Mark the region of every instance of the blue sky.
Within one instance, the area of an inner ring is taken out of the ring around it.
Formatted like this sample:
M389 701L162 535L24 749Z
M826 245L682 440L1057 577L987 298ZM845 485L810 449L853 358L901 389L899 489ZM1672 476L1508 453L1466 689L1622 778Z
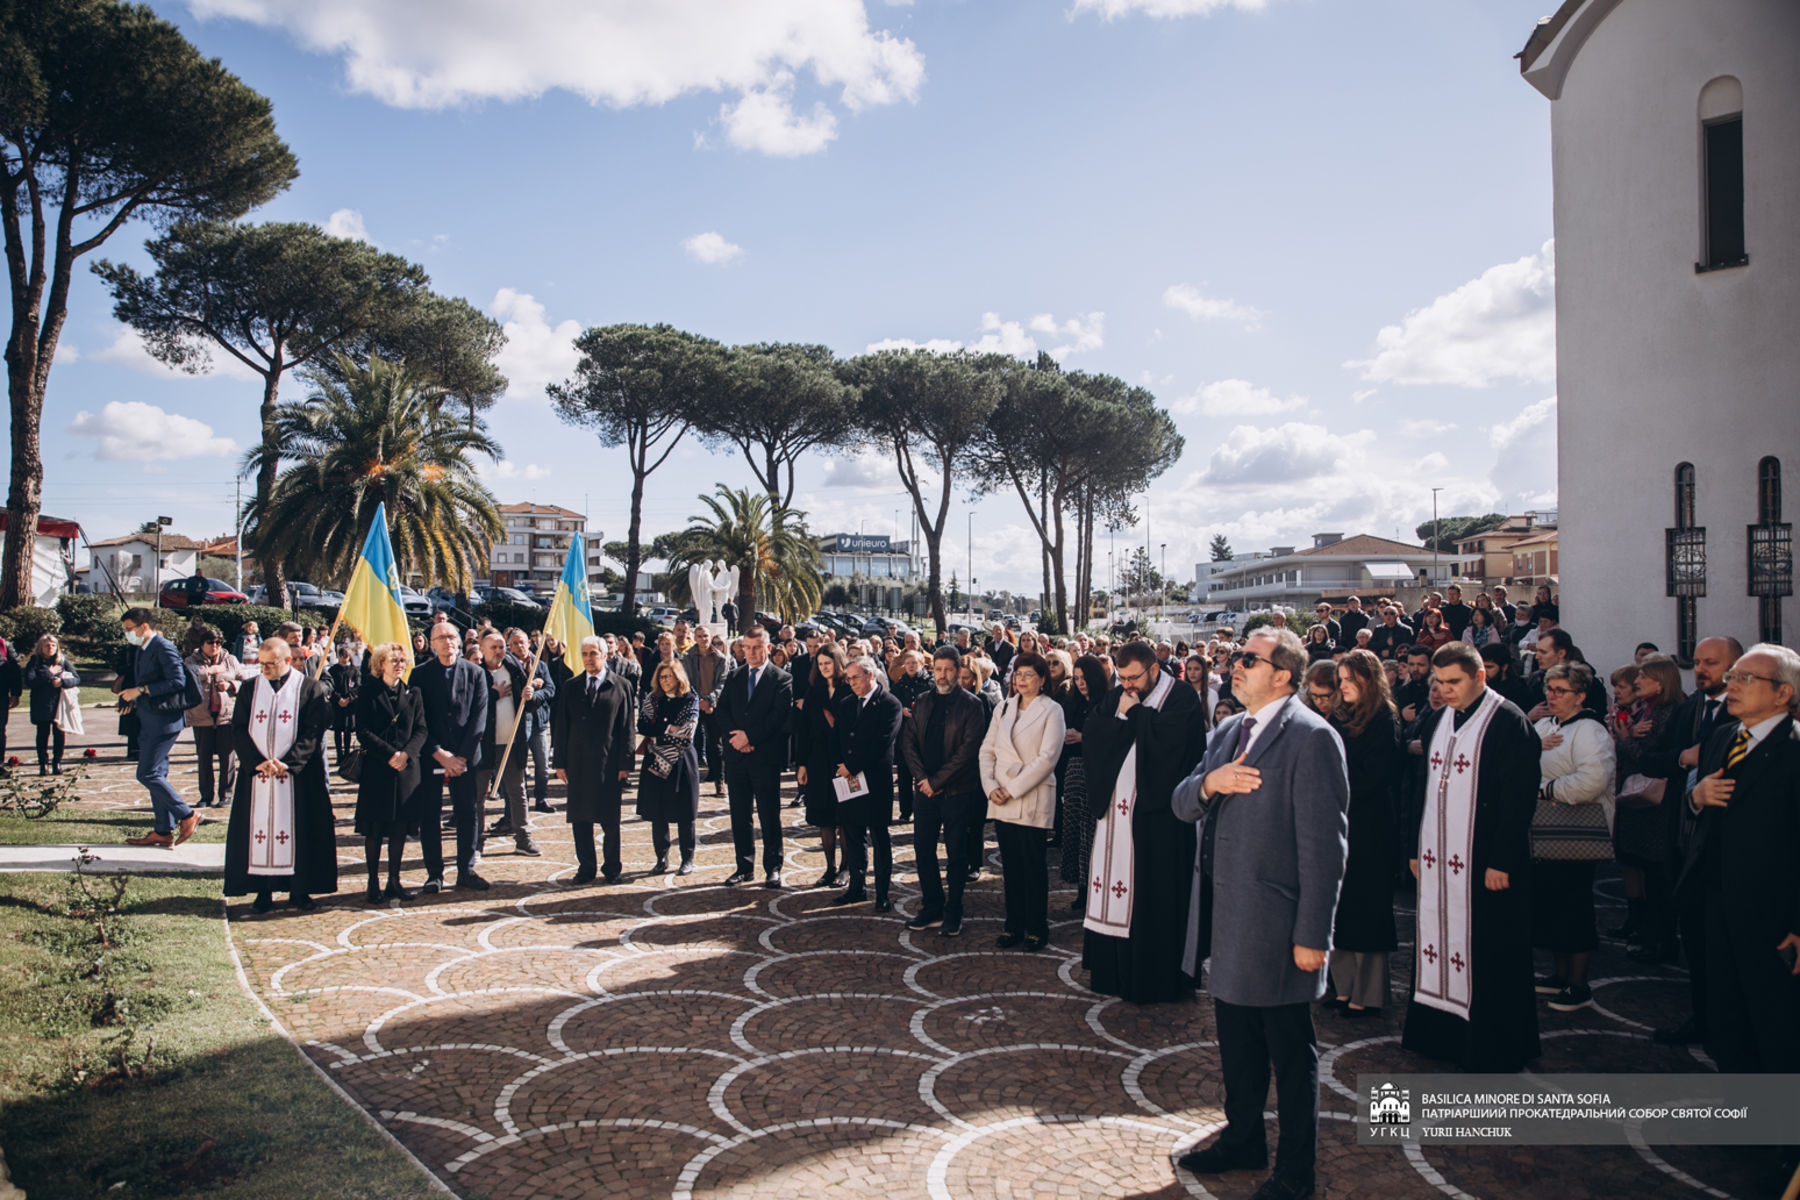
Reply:
M556 422L542 391L574 365L568 339L584 325L662 320L723 341L820 341L847 355L895 342L1052 351L1069 367L1113 373L1149 387L1175 412L1188 449L1148 495L1149 543L1183 577L1219 531L1241 551L1304 541L1316 530L1411 535L1439 485L1445 513L1554 504L1555 429L1549 111L1511 59L1550 0L915 0L672 0L654 5L553 0L499 7L474 0L159 0L155 8L272 101L279 129L301 161L296 186L250 219L312 221L416 259L440 291L463 297L507 324L510 393L489 416L508 459L486 475L497 496L584 509L608 539L624 536L629 485L622 454ZM82 272L47 401L45 510L109 537L161 513L194 537L231 528L238 457L256 435L257 381L238 372L177 376L149 360L112 318L102 287ZM798 500L816 530L907 531L907 503L889 463L819 458L802 469ZM974 503L976 575L983 583L1036 591L1037 552L1015 501L1000 495ZM742 463L687 443L648 484L646 532L681 527L714 482L749 483ZM960 492L945 549L960 576L970 552ZM130 226L103 253L143 265L144 226Z

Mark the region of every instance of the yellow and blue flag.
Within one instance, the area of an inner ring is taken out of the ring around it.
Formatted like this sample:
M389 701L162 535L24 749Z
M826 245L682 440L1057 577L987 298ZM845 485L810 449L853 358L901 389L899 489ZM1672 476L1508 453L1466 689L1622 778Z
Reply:
M554 638L562 644L564 660L574 674L579 675L584 671L580 650L580 642L594 633L585 564L585 550L582 533L576 532L572 534L564 569L557 586L544 628L546 636Z
M393 641L402 647L405 658L404 678L408 678L414 664L411 634L399 591L400 583L391 548L383 504L379 505L339 611L339 620L354 630L370 648Z

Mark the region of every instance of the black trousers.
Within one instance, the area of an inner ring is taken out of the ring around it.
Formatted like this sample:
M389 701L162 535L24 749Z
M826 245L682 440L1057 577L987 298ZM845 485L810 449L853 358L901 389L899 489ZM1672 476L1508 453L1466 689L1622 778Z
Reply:
M1735 945L1722 891L1709 888L1704 900L1705 952L1710 956L1705 971L1709 991L1705 1045L1722 1073L1800 1073L1800 1026L1793 1017L1800 1008L1800 985L1772 946L1760 946L1746 959Z
M36 753L39 766L60 765L65 751L65 734L62 728L52 721L36 724Z
M428 766L420 784L419 835L421 852L429 877L442 879L444 872L441 819L444 790L449 792L456 845L455 863L459 873L470 870L476 846L478 791L475 771L466 771L460 776L449 778Z
M696 747L699 762L706 770L706 782L717 782L722 778L723 766L720 735L714 714L701 712L698 717Z
M200 804L212 805L220 794L228 798L233 794L235 779L235 745L232 726L228 723L209 726L194 726L193 730L198 766L198 777ZM215 760L217 765L217 792L215 792Z
M915 866L921 892L920 914L961 918L971 835L985 815L985 801L980 795L946 796L926 796L920 793L915 800L914 821ZM948 891L940 872L938 853L940 838L944 849Z
M763 842L762 864L766 872L780 871L783 864L783 841L780 793L780 765L775 761L762 762L732 751L724 765L737 870L741 872L752 872L755 860L756 825L760 825Z
M1002 866L1005 913L1004 930L1009 933L1048 939L1048 874L1046 860L1047 830L997 819L995 825Z
M841 826L844 843L844 864L850 873L849 892L855 895L864 895L865 879L869 864L869 847L873 844L875 893L877 901L888 900L892 871L890 824L892 813L892 798L871 795L842 806L844 819Z
M691 818L675 821L679 851L683 862L691 861L694 857L696 849L695 823ZM656 821L650 823L653 849L659 859L666 859L671 845L670 822Z
M1298 1004L1258 1007L1233 1005L1215 997L1214 1003L1228 1123L1218 1143L1237 1151L1267 1146L1263 1115L1273 1065L1280 1129L1273 1174L1303 1184L1313 1183L1319 1115L1319 1058L1310 1005Z
M1704 1032L1708 1027L1708 933L1704 905L1697 898L1691 896L1677 899L1676 924L1689 975L1692 1021Z
M915 784L909 767L902 757L896 763L896 787L895 794L899 803L899 820L904 823L912 821L913 812L913 798L915 794Z
M603 860L597 860L595 841L595 822L570 822L579 869L584 873L599 871L611 879L622 871L621 852L621 823L619 802L615 801L603 807L598 824L602 832Z

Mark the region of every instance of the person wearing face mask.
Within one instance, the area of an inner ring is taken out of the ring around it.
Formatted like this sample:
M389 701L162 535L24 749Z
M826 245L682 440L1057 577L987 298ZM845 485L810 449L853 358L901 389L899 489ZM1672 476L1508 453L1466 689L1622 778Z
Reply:
M132 844L173 847L190 838L201 819L167 781L169 755L184 726L185 710L200 699L197 685L189 696L189 678L176 647L160 634L154 623L154 613L144 608L131 608L121 615L126 641L137 650L133 666L133 685L119 692L121 700L131 703L139 719L139 758L135 778L148 789L155 817L154 832L128 841Z
M335 829L322 750L323 740L332 719L329 689L292 667L292 653L287 641L271 638L258 647L257 662L260 677L243 685L231 720L240 766L227 832L224 889L226 897L256 893L251 909L258 914L270 910L274 890L288 890L292 906L307 911L317 906L312 897L337 891L337 858Z

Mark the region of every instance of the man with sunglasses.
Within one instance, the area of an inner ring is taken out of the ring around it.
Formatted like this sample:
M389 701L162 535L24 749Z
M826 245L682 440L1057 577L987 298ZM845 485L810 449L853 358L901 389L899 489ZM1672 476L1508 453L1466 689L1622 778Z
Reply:
M1091 812L1097 821L1088 875L1083 958L1092 990L1141 1004L1172 1000L1190 992L1194 980L1182 970L1187 906L1194 861L1194 827L1170 811L1171 792L1199 760L1206 743L1206 713L1202 699L1173 672L1158 665L1151 643L1139 640L1122 643L1115 649L1116 685L1094 705L1082 732Z
M1247 710L1220 725L1200 766L1174 790L1173 815L1201 826L1184 970L1196 978L1209 957L1208 991L1213 995L1225 1095L1226 1127L1214 1144L1185 1155L1179 1165L1200 1175L1265 1167L1268 1158L1263 1109L1273 1064L1280 1131L1273 1174L1254 1194L1254 1200L1298 1200L1313 1193L1319 1113L1319 1056L1310 1005L1324 994L1324 971L1347 854L1348 773L1342 741L1326 720L1305 706L1296 695L1308 664L1304 645L1289 629L1253 632L1232 665L1233 693Z

